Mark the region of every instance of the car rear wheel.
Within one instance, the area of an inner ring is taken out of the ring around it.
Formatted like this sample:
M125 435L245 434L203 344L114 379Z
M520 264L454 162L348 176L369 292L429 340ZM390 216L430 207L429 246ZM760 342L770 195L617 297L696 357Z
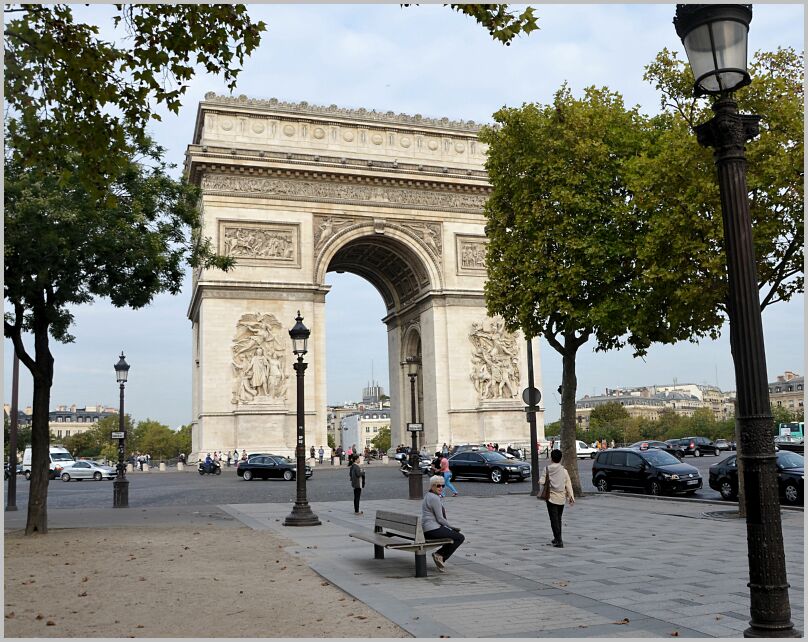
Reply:
M71 478L69 474L67 473L63 473L61 476L61 480L64 482L69 482Z
M605 477L601 477L596 480L595 485L599 492L607 492L611 489L608 481Z
M695 448L694 455L696 457L701 457L702 455L702 454L701 450L697 448L696 450Z
M101 481L102 479L102 474L99 472L95 472L93 476L93 479L96 481Z
M291 481L294 477L294 473L290 470L285 470L283 474L283 479L287 481Z
M24 476L24 478L28 481L30 481L31 476L31 472L29 471L25 471Z
M800 496L799 489L794 482L788 482L784 487L784 498L787 504L797 504L800 500Z
M722 498L726 500L732 500L736 499L736 492L732 484L729 480L724 480L720 482L719 489Z
M648 494L655 496L661 496L663 493L661 484L657 480L652 480L649 485L648 490Z
M217 467L215 470L215 474L218 475L222 474L221 473L221 467Z
M492 482L495 483L499 483L503 481L504 477L502 472L499 468L495 468L491 470L489 475Z
M252 480L253 476L252 472L246 469L243 473L243 480L248 481Z

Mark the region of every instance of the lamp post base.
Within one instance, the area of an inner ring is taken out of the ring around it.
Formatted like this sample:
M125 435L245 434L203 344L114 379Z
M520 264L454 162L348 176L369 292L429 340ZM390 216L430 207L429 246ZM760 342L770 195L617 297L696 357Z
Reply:
M126 479L115 479L113 482L113 508L128 508L128 495L129 481Z
M751 626L744 631L743 636L746 638L802 638L801 632L793 627L792 621L790 621L782 627L771 629L755 626Z
M302 504L295 503L290 514L284 519L284 526L314 526L321 525L319 518L313 513L308 503Z
M408 475L409 485L409 499L414 500L422 500L424 495L423 486L423 479L424 475L420 472L412 472Z

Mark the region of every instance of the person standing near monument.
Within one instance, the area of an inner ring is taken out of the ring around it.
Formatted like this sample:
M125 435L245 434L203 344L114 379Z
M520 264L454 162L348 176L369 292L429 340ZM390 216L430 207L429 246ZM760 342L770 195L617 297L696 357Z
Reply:
M562 454L561 450L555 449L550 452L551 463L547 465L545 475L545 483L549 483L550 488L549 496L546 500L553 535L552 546L562 548L564 547L562 539L562 517L565 501L568 501L571 507L575 502L573 491L569 474L561 464Z
M319 464L323 464L324 453L324 449L322 445L319 448L318 452L319 460Z
M355 513L357 515L362 515L363 513L359 508L362 489L365 487L365 472L358 464L358 455L352 454L349 458L349 477L353 491L353 497Z

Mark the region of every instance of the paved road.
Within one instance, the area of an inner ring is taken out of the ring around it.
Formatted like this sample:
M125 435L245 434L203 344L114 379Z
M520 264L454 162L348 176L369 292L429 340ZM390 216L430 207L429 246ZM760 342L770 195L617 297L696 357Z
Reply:
M171 468L169 472L132 473L128 476L130 483L130 506L137 507L219 504L278 503L294 502L297 484L280 480L246 482L236 476L235 468L225 468L220 476L201 476L188 468L182 474ZM112 502L112 483L88 481L64 483L58 480L50 483L48 505L53 508L89 508L106 506ZM394 464L373 463L366 466L367 485L362 497L366 500L406 498L408 494L407 481ZM321 502L345 500L351 497L346 467L333 467L327 464L315 467L314 475L307 483L307 496L310 501ZM464 480L456 483L463 497L491 497L529 492L529 482L494 484L486 481ZM581 459L578 464L584 492L596 492L591 483L591 459ZM29 482L18 476L17 493L17 505L20 510L27 507ZM709 466L723 457L686 458L701 471L706 483ZM717 493L706 486L693 496L698 499L718 499ZM7 482L4 486L4 505L7 501Z

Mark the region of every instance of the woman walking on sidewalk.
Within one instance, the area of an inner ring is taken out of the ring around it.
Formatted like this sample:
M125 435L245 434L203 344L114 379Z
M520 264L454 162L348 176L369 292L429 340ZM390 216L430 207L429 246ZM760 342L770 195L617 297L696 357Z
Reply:
M452 484L451 479L452 475L448 463L448 459L445 455L441 457L440 464L440 473L443 477L445 482L446 487L452 492L452 496L456 496L459 494L455 486ZM443 496L443 493L440 494Z
M354 507L356 515L361 515L364 513L359 508L361 493L365 485L365 473L358 464L358 455L351 455L349 458L350 469L349 467L349 476L353 490L354 498Z
M560 464L562 457L562 450L555 449L549 454L552 462L545 467L545 483L549 484L550 489L549 496L546 501L553 535L552 546L563 548L562 533L562 515L566 499L572 506L575 502L570 478L566 469Z

